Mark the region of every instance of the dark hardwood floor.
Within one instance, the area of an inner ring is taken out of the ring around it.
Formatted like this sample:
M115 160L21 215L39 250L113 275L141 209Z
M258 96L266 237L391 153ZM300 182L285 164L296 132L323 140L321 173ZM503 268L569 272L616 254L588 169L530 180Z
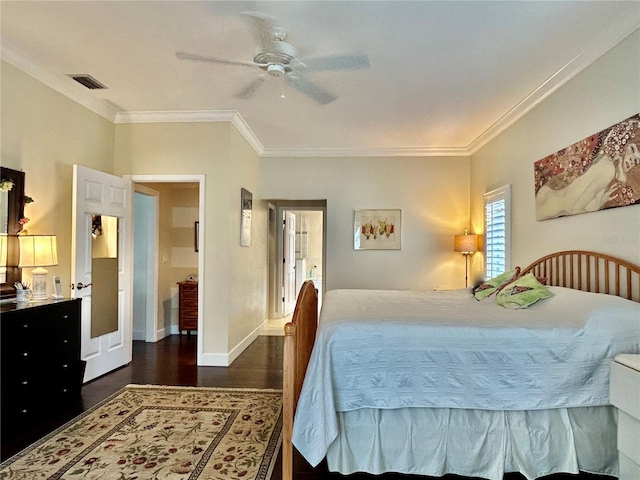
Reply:
M1 459L5 460L67 422L128 384L139 384L255 388L282 388L283 337L269 336L260 336L228 367L196 367L197 337L173 335L155 343L133 342L133 360L131 364L88 383L83 386L80 400L54 415L47 421L6 438L1 432ZM300 455L296 455L294 463L295 480L313 480L342 478L351 480L374 479L392 480L399 479L419 480L427 477L392 474L377 476L362 474L346 476L329 473L324 463L313 469ZM548 479L559 480L564 477L574 480L611 480L611 478L585 474L580 476L566 475L554 475ZM271 480L281 479L281 456L279 456ZM522 476L515 474L507 474L504 480L524 480ZM456 476L446 476L452 479L460 479Z

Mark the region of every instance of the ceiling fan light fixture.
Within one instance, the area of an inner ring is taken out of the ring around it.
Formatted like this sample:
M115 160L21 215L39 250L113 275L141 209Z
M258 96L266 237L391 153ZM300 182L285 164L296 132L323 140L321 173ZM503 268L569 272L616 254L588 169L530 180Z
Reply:
M283 65L279 64L269 64L267 67L267 72L270 76L277 77L282 77L285 73L285 68Z

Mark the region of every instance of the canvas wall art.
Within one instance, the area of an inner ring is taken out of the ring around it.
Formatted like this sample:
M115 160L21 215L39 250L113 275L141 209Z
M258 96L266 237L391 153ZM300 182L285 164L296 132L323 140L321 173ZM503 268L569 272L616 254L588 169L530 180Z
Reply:
M541 220L596 211L610 208L627 206L640 203L640 113L533 163L534 165L536 219Z
M377 209L375 210L355 210L354 217L354 249L358 250L373 249L401 249L401 210L397 209Z

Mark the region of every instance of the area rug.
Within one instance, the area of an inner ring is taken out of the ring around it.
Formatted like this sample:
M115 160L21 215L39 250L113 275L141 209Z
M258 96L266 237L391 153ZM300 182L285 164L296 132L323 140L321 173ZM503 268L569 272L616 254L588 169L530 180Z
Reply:
M194 479L205 480L269 480L281 441L282 419L282 391L276 390L129 385L65 425L0 465L0 480L72 479L103 480L179 480Z

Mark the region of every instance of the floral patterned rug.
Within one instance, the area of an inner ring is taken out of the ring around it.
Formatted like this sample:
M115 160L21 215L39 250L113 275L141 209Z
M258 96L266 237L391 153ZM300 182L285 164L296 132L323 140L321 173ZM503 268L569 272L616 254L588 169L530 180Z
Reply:
M0 480L70 479L105 480L187 480L230 480L241 479L269 480L281 441L282 419L282 391L274 390L129 385L78 417L0 465Z

